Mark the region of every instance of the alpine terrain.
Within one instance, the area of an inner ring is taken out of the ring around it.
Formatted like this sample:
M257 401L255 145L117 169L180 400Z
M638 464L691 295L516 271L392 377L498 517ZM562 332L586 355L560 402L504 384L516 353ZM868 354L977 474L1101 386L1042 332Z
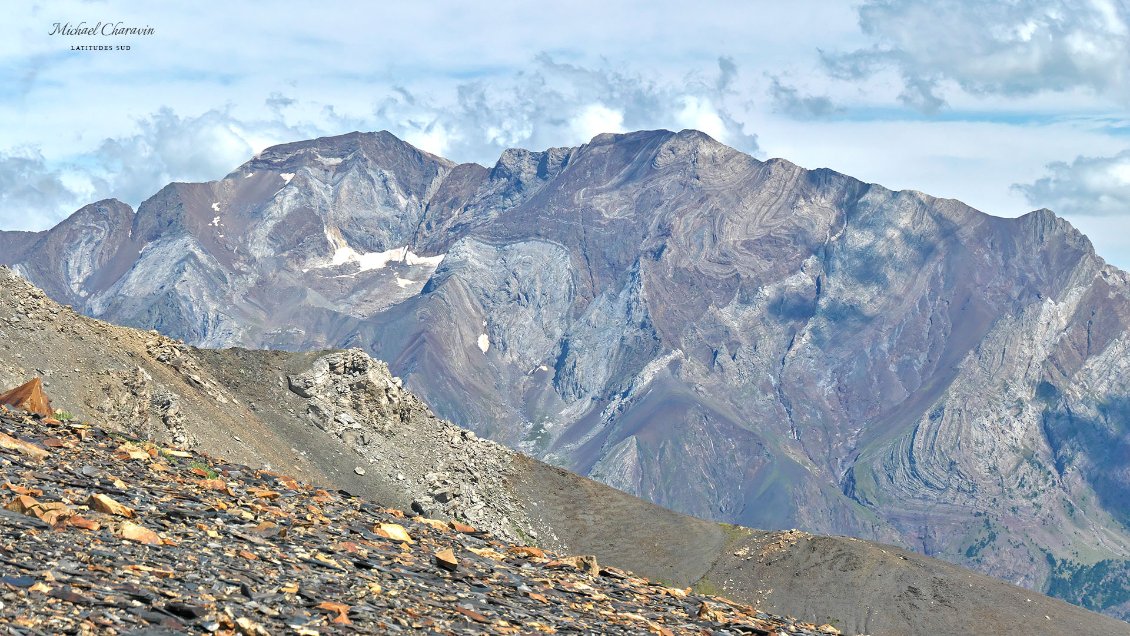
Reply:
M148 633L160 629L224 634L335 633L350 625L359 633L546 633L559 632L644 633L850 634L1061 633L1101 636L1130 632L1124 623L953 565L886 545L795 531L758 531L686 517L500 446L436 418L384 365L358 350L293 353L239 349L199 350L155 333L119 327L77 315L5 268L0 268L0 389L0 427L0 621L27 632Z
M994 218L953 200L884 189L829 170L806 170L782 160L759 161L695 131L600 135L579 148L506 151L494 166L458 165L414 148L387 133L353 134L271 147L218 182L169 184L134 211L116 200L93 203L45 233L0 233L0 260L60 302L106 321L148 329L201 346L289 349L355 348L381 360L439 415L490 439L683 513L753 527L851 535L900 545L1124 618L1130 617L1130 279L1097 256L1087 238L1046 209L1015 219ZM349 410L311 396L306 412L323 423Z

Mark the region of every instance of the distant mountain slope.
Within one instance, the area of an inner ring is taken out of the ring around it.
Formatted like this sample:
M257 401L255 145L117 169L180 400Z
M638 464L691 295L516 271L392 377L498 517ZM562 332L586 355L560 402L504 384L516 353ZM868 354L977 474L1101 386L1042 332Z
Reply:
M1124 571L1130 554L1128 436L1130 280L1098 258L1085 237L1046 209L1013 220L991 217L959 203L910 191L894 192L825 169L808 171L781 160L761 162L694 131L600 135L580 148L505 152L495 166L456 165L413 148L386 133L348 135L274 147L216 183L170 185L142 205L118 241L67 259L50 247L5 259L57 298L102 319L161 331L202 346L359 347L380 358L440 415L515 448L681 512L768 529L793 527L883 540L975 567L1013 582L1074 597L1080 586L1099 586L1100 609L1129 617L1127 578L1103 574ZM84 227L111 227L119 206L103 202L100 224L81 211Z
M1020 635L1048 631L1088 635L1130 633L1129 625L959 567L887 546L853 539L814 536L806 533L754 531L691 518L516 453L437 419L382 364L357 351L293 353L239 349L199 350L158 335L111 325L73 314L6 269L0 267L0 387L14 386L33 374L42 374L55 406L72 416L149 439L186 444L208 453L339 488L403 510L423 509L433 517L459 516L502 537L568 553L596 555L600 563L626 568L674 586L694 585L699 592L721 593L771 612L789 614L817 624L831 622L845 633L900 634L985 633Z

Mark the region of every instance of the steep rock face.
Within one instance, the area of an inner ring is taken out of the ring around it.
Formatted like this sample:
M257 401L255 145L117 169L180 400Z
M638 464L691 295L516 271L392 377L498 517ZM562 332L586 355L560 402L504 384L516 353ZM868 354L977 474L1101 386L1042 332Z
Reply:
M78 306L84 305L91 294L113 282L136 256L137 243L133 239L130 228L133 217L133 208L117 200L109 199L85 206L50 230L37 233L12 233L12 245L6 248L0 243L0 264L10 265L18 264L18 271L34 281L55 299Z
M764 528L796 527L882 539L955 560L1035 588L1073 579L1125 593L1107 574L1130 557L1125 460L1128 436L1126 352L1130 314L1130 280L1098 259L1086 238L1046 209L1015 219L996 219L955 201L867 184L829 170L806 170L781 160L760 162L694 131L600 135L581 148L505 152L495 166L453 165L382 133L349 135L273 147L217 183L171 185L143 204L131 222L128 268L115 261L75 280L32 268L29 253L10 257L25 275L61 296L83 289L75 304L95 316L162 331L207 346L359 347L382 359L440 415L509 445L680 511Z
M407 249L421 219L425 204L452 164L415 149L385 133L371 135L353 134L316 142L302 142L270 148L221 181L204 184L171 184L141 205L129 230L141 249L128 268L110 279L82 305L90 314L111 317L126 324L144 325L212 347L241 342L303 345L326 343L316 332L309 338L286 311L291 308L331 310L364 317L421 287L436 263ZM41 277L29 272L29 278L40 283Z
M41 233L26 231L0 231L0 258L3 258L5 263L16 262L23 258L28 250Z

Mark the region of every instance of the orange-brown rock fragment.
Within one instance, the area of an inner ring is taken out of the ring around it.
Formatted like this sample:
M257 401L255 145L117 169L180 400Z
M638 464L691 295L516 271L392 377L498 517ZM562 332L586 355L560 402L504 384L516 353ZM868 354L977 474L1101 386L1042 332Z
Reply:
M513 546L507 549L508 553L519 557L528 558L545 558L545 552L539 548L531 546Z
M382 523L374 527L374 533L384 538L403 543L411 543L413 542L410 536L404 528L398 524L386 523Z
M49 456L50 452L34 444L10 436L4 433L0 432L0 447L16 451L24 455L37 460L42 460Z
M51 417L54 413L51 407L50 400L44 391L41 378L36 377L30 381L0 395L0 404L7 405L46 417Z
M145 527L127 521L122 523L119 529L119 535L121 538L149 545L160 545L163 543L157 533Z
M458 561L452 549L447 548L435 552L435 559L436 565L442 569L449 571L456 571L458 568Z
M53 526L75 513L65 504L60 502L40 502L28 495L20 495L6 505L5 509L29 516L35 517Z
M347 625L352 623L347 616L350 606L345 604L327 601L320 603L317 608L331 612L335 612L338 614L332 620L333 623Z
M469 525L453 520L450 523L450 527L454 530L461 533L466 534L472 534L476 533L476 529Z
M131 508L119 503L107 495L97 493L90 495L85 504L93 510L111 515L115 515L127 518L132 518L136 515Z
M577 556L563 557L545 564L547 568L562 568L569 567L574 568L595 577L600 575L600 569L595 556L588 555L584 556Z
M78 515L73 515L67 521L68 525L84 530L95 531L101 528L101 524L95 521L87 519Z
M8 503L5 507L5 509L21 514L28 514L28 511L39 506L39 501L28 495L20 495Z

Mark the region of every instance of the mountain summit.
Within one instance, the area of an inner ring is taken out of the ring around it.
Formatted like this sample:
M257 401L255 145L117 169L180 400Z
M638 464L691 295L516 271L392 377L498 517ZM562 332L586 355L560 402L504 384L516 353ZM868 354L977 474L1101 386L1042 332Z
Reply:
M358 133L273 147L217 182L169 185L143 204L113 240L79 240L109 226L70 219L43 234L0 234L1 259L59 299L93 316L162 332L201 345L287 348L358 347L381 359L439 414L498 441L682 512L753 526L847 534L898 543L1122 616L1130 616L1127 559L1130 555L1130 407L1130 279L1098 258L1086 237L1046 209L1013 220L988 216L961 203L910 191L895 192L824 169L806 170L782 160L759 161L695 131L648 131L598 137L578 148L506 151L494 166L455 165L382 133Z

